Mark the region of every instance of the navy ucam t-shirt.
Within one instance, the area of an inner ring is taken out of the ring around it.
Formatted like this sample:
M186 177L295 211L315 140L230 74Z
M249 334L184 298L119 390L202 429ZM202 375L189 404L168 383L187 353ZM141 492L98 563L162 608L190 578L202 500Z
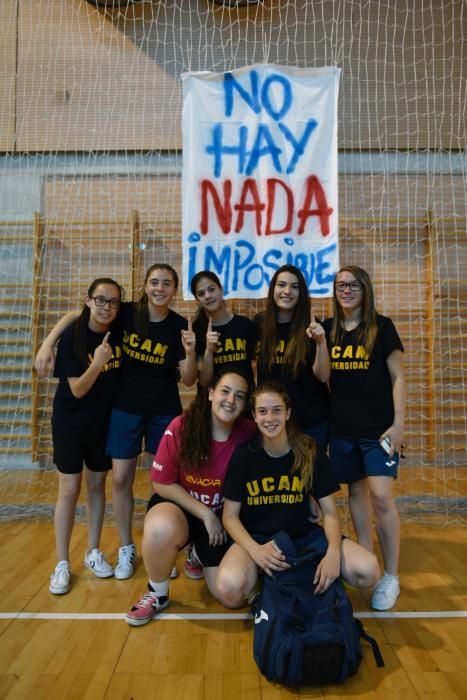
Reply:
M378 331L371 358L366 352L364 347L358 343L359 328L348 331L342 330L338 340L333 342L330 337L332 319L327 319L323 324L326 334L331 362L330 388L331 392L331 415L330 426L332 435L347 437L379 439L380 435L394 422L394 409L391 378L386 360L394 350L404 351L402 343L391 319L377 314Z
M149 329L146 337L140 336L135 328L133 315L134 303L123 303L119 316L119 321L123 329L122 354L122 375L115 401L115 407L128 413L147 416L156 415L179 415L182 409L178 389L178 365L186 356L181 337L181 329L186 330L188 326L187 320L172 310L169 310L167 317L161 321L149 323Z
M271 536L283 529L293 538L305 535L313 526L309 518L309 496L312 495L319 500L339 490L339 485L334 479L325 450L318 446L313 469L313 476L311 489L303 483L298 472L292 473L294 458L292 450L280 457L273 457L266 453L256 438L238 447L231 458L224 485L224 498L241 503L240 520L249 533Z
M58 345L54 376L60 380L54 397L52 421L56 424L65 425L91 432L100 432L107 423L114 398L115 389L120 375L121 355L121 338L119 333L112 329L108 342L111 346L113 353L111 358L102 368L97 380L88 392L81 398L74 397L69 386L68 378L80 377L86 370L77 356L73 346L75 323L65 330L61 337ZM98 334L87 328L87 346L88 366L91 364L95 350L103 341L106 334Z

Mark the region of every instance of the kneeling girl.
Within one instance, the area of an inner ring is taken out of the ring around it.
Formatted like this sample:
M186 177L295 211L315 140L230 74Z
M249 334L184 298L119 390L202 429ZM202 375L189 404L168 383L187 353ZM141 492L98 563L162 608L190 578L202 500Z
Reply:
M340 522L333 494L339 487L332 475L325 452L313 439L298 431L292 422L289 396L283 386L275 381L268 381L259 386L253 397L253 413L260 435L237 449L230 463L224 486L225 503L223 517L224 526L234 542L222 561L218 576L218 588L224 601L232 608L241 605L255 587L259 575L262 571L269 575L289 567L282 553L273 542L273 535L282 529L295 539L306 535L316 527L322 555L314 581L316 594L324 592L340 574L353 586L367 589L377 580L379 572L377 561L373 554L349 539L342 538ZM323 516L323 527L310 521L309 500L311 496L318 500Z
M236 447L256 433L255 423L241 416L248 397L248 382L241 374L226 370L214 379L209 389L202 390L186 412L172 421L167 428L157 450L151 471L151 478L155 492L149 502L144 527L142 551L149 582L145 594L127 614L126 619L131 626L144 625L169 604L169 578L179 551L191 542L194 546L191 556L199 559L209 591L220 600L217 588L218 566L226 549L227 536L222 525L223 489L224 478L231 457Z

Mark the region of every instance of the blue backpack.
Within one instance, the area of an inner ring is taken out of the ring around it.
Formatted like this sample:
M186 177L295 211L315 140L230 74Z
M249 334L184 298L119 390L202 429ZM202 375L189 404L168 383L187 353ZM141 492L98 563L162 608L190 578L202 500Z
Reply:
M290 569L275 573L273 577L265 575L262 590L253 602L254 630L253 650L255 660L261 673L269 680L293 687L304 685L335 683L340 684L357 672L362 659L361 638L367 640L372 646L377 666L385 666L377 642L366 634L360 621L354 618L352 606L340 579L336 579L324 594L313 595L313 578L323 552L317 554L316 534L314 530L309 536L301 539L299 550L285 532L278 533L273 539L292 565Z

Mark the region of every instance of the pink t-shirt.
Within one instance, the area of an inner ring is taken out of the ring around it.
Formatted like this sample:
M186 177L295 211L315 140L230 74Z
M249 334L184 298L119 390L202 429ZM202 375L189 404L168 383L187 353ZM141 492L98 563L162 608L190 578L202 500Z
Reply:
M168 426L159 444L150 473L150 477L153 482L167 485L178 483L192 496L217 513L223 506L223 484L231 456L238 445L252 438L256 432L256 424L242 416L238 418L228 439L224 442L212 441L210 453L201 470L184 469L180 463L180 447L183 416L177 416Z

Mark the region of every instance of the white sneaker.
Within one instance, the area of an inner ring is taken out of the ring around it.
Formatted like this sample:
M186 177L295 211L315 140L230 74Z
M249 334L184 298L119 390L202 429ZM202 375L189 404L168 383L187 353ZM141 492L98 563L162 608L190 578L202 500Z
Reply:
M86 552L84 559L84 565L94 573L96 577L103 578L113 576L114 572L112 566L109 564L104 555L99 549L95 548L90 552Z
M126 545L119 548L118 561L114 571L115 578L121 580L130 578L134 572L134 565L136 561L136 548L134 544Z
M70 581L71 577L69 567L69 562L66 560L62 560L57 564L53 574L50 576L49 591L55 595L60 595L68 593L70 589Z
M382 611L391 609L395 604L400 594L399 577L385 573L384 574L374 588L371 600L371 606L373 609Z

